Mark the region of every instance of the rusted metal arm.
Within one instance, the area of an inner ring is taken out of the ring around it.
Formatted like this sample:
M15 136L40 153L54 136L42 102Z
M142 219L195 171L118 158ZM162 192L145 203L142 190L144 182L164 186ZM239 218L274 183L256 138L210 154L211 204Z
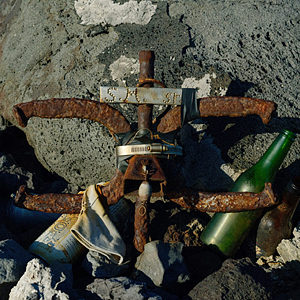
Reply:
M206 192L201 192L189 189L182 190L179 192L170 192L165 195L167 199L176 203L185 208L193 209L205 212L235 212L248 210L252 210L269 207L277 204L276 199L273 192L271 187L271 183L266 183L263 191L259 193L243 192L210 193Z
M130 124L120 112L107 104L96 102L91 100L71 98L72 99L66 99L52 98L54 99L42 100L34 100L30 102L17 104L13 108L14 115L20 126L26 127L28 119L34 116L44 118L79 118L86 119L98 122L105 126L112 133L124 133L130 131Z
M42 194L30 194L26 193L24 184L19 189L16 194L15 201L16 206L26 208L30 210L46 212L47 213L58 213L62 214L66 213L71 214L75 214L80 213L82 204L82 194L58 194L54 193Z
M264 189L261 193L239 192L230 192L216 193L202 192L195 190L187 189L178 191L165 191L165 197L170 200L185 208L193 209L205 212L235 212L239 211L252 210L269 207L277 204L272 188L270 183L266 183ZM32 195L25 192L24 186L21 186L16 196L15 202L17 206L20 206L32 210L55 213L80 213L82 195L78 194L50 194ZM137 220L137 225L134 227L140 227L139 231L143 230L143 234L147 234L147 219ZM140 199L136 205L136 211L143 203L145 210L145 214L147 214L146 201L144 198L139 197ZM117 198L112 197L113 201L107 201L108 205L114 204L118 201L116 199L123 193L119 193ZM108 194L108 186L100 188L104 196ZM144 224L146 229L144 231L138 224ZM137 240L142 240L142 235L141 237Z
M210 97L198 99L199 118L202 117L218 117L222 116L237 117L244 117L248 115L257 115L261 118L263 123L266 124L270 121L271 115L275 108L275 103L271 101L253 98L241 97L233 97L226 96L222 97ZM159 122L157 126L157 131L164 133L170 132L179 129L181 126L181 107L175 107L166 114Z
M238 117L244 117L248 115L257 115L261 118L263 123L266 124L269 122L272 113L275 108L275 103L271 101L253 98L241 97L228 97L213 97L203 98L200 100L199 107L200 117L208 117L213 116L217 117L221 116Z

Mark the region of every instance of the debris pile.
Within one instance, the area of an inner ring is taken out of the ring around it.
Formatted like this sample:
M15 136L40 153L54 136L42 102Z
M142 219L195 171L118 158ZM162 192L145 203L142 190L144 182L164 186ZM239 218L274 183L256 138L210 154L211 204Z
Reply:
M299 141L294 140L300 123L297 94L299 57L297 33L299 2L289 1L241 3L232 0L220 1L99 1L20 1L0 1L0 203L0 299L233 299L299 299L299 273L300 268L299 217ZM143 49L155 49L157 66L154 78L154 56L152 51L141 51L139 62L136 53Z

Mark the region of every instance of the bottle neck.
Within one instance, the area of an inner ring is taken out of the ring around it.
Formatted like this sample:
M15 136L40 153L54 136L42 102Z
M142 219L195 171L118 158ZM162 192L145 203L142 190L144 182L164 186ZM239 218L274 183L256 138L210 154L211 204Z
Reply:
M284 210L288 211L293 215L296 209L300 199L300 180L299 182L300 177L298 177L298 182L296 181L297 176L296 178L293 178L288 184L286 189L283 194L282 198L282 202L280 205Z
M258 167L264 169L269 175L269 179L268 180L272 182L273 179L276 173L284 159L292 144L294 140L295 134L289 131L285 130L284 131L279 134L279 135L265 153L256 165L256 167Z

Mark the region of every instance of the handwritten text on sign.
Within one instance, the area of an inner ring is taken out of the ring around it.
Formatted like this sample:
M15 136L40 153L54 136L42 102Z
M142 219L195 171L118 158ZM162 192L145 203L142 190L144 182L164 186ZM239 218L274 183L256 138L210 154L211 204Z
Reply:
M149 104L172 105L181 105L182 89L155 88L131 87L104 87L100 86L100 102L105 103L122 103L145 104Z

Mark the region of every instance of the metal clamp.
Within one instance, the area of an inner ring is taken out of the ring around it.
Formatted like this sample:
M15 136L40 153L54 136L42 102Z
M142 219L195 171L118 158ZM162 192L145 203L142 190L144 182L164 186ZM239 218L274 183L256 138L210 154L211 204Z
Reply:
M177 145L172 145L161 143L152 143L150 144L145 144L129 145L117 146L116 149L116 154L119 158L119 156L140 155L150 154L151 155L178 155L183 156L182 147Z

